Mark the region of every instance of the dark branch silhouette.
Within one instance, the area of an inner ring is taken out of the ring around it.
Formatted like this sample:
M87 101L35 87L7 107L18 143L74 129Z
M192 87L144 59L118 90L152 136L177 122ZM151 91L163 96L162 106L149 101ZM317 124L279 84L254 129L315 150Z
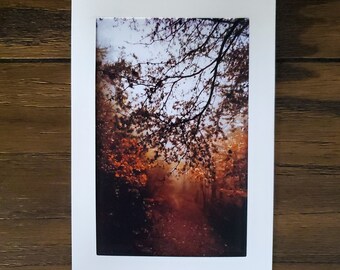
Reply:
M108 63L103 72L116 88L112 95L117 96L122 91L130 103L128 119L144 145L147 149L158 148L166 162L181 162L191 158L191 166L205 163L208 168L212 166L210 149L214 146L214 139L225 138L233 127L236 121L247 128L248 84L248 39L249 23L247 19L218 19L204 18L202 19L152 19L144 21L150 30L139 42L129 44L133 46L143 46L152 48L156 44L163 46L162 58L156 61L152 59L145 61L139 61L139 56L125 54L121 61L129 64L128 72L116 73ZM133 22L132 30L137 32L141 30L143 25ZM140 89L138 97L132 92L136 88ZM119 77L119 88L115 81ZM117 23L127 23L119 21Z

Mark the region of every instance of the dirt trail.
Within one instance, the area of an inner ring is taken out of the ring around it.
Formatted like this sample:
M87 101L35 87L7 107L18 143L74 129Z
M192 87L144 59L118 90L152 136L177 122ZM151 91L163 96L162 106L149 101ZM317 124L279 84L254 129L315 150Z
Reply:
M228 251L228 246L209 224L208 221L200 207L191 197L187 198L188 194L182 194L178 193L176 196L176 203L168 200L163 203L163 206L154 209L154 222L152 232L150 236L152 243L154 255L165 256L220 256L225 255Z

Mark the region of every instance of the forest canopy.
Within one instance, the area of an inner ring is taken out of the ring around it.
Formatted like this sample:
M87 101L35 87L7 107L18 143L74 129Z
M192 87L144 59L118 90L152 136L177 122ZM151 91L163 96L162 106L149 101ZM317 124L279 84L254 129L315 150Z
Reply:
M248 101L249 23L248 19L185 19L116 19L112 20L98 19L97 28L112 28L112 40L116 41L114 46L99 43L97 50L97 88L104 89L105 97L113 106L116 128L139 139L139 143L145 151L153 150L152 160L162 159L173 166L173 170L182 171L202 165L210 177L214 177L216 166L212 156L218 152L220 142L227 139L234 130L241 130L247 134Z

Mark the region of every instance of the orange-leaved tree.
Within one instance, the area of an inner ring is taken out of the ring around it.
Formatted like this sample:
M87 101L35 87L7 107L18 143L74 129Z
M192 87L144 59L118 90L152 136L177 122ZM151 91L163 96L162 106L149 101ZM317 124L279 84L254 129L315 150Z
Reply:
M146 157L146 149L141 144L133 133L133 123L131 118L127 115L131 105L128 99L126 92L124 92L119 78L124 75L138 76L138 71L132 71L128 63L122 60L113 64L101 63L100 50L97 56L97 73L96 96L96 131L97 153L97 163L98 169L112 175L115 179L124 181L136 187L146 186L147 178L146 172L148 168L148 163Z

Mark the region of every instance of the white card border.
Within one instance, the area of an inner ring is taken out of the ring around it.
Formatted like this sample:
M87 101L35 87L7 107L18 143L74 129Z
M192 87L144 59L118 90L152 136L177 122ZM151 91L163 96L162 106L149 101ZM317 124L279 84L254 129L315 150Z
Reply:
M116 0L72 0L72 91L71 95L72 117L72 250L72 270L80 270L137 269L142 270L204 269L226 269L233 267L240 270L251 269L268 270L272 268L273 197L274 143L275 31L275 0L235 0L173 0L168 2L159 0L127 0L123 2ZM96 30L95 23L97 17L197 17L250 18L250 64L249 131L248 202L247 257L194 258L168 257L96 256L95 180L95 60Z

